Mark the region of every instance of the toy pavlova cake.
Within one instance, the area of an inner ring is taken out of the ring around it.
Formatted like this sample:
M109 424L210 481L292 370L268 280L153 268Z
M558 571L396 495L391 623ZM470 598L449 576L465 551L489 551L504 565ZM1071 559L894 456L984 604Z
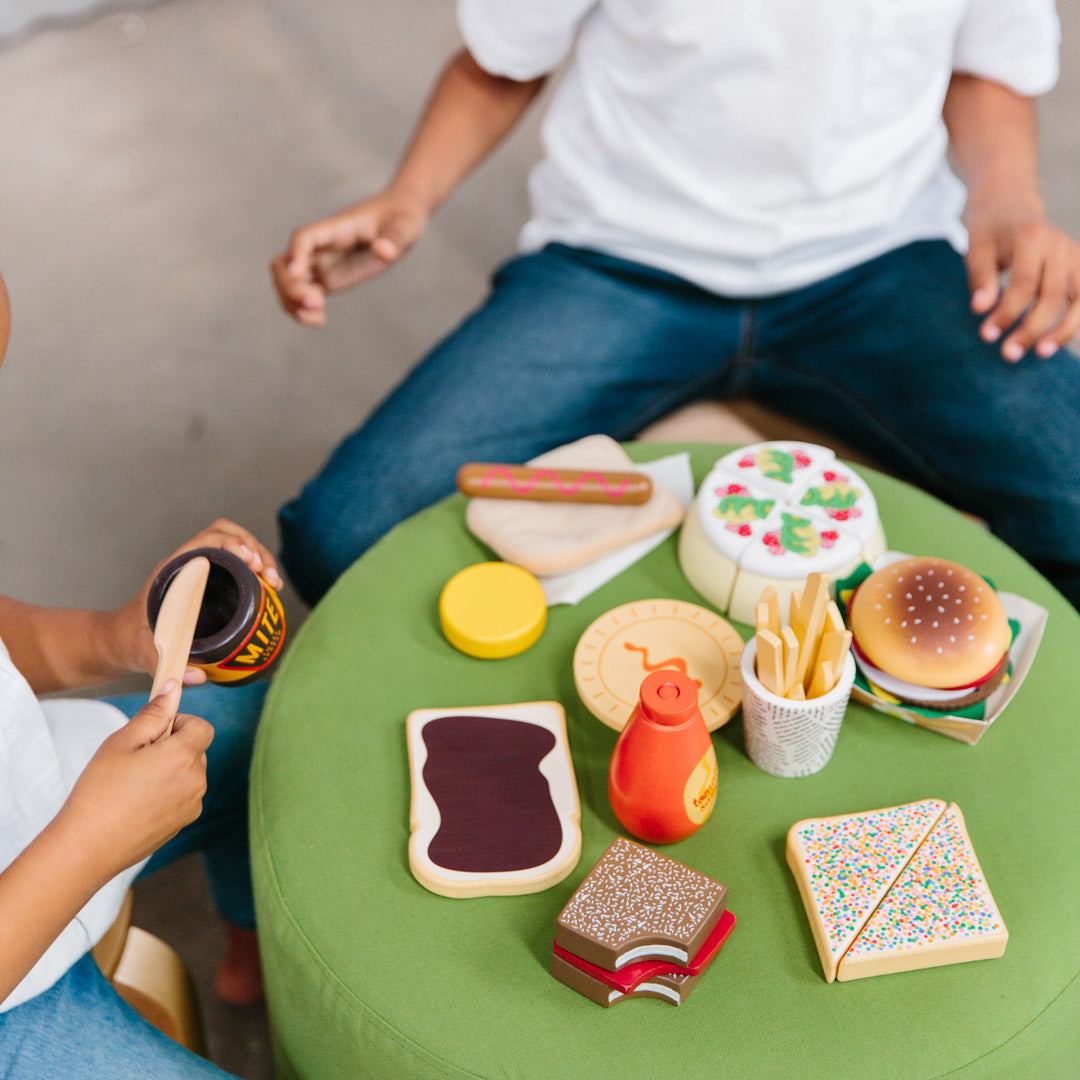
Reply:
M782 441L754 444L736 450L718 460L704 480L682 526L679 542L680 565L691 585L716 608L740 622L754 624L756 602L765 586L775 586L784 611L792 592L803 587L809 574L818 571L833 579L848 574L862 562L872 563L886 548L875 500L868 486L850 466L840 462L829 448L807 443Z

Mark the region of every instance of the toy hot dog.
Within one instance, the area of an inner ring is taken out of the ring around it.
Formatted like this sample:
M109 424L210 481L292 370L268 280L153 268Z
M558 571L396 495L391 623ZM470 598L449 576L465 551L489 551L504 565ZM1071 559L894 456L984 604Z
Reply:
M561 469L489 463L467 463L458 470L456 482L458 488L463 494L474 497L623 505L639 505L647 502L653 492L649 476L637 472Z

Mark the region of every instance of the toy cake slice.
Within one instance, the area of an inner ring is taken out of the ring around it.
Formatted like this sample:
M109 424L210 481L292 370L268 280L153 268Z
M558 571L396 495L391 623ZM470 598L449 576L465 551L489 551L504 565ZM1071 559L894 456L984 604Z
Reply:
M683 523L678 548L680 564L691 585L714 606L737 621L753 624L756 602L765 586L776 588L782 608L786 608L793 590L801 587L811 572L821 572L831 579L845 576L863 561L872 562L886 547L877 507L871 489L853 469L836 459L831 449L807 443L781 441L758 443L733 451L718 460L702 482Z
M837 976L840 981L921 968L1002 956L1008 940L1008 933L976 857L959 808L951 803L868 921L840 963Z
M419 882L431 891L450 897L528 893L542 890L562 880L578 862L581 840L578 794L566 736L564 711L557 702L532 702L511 705L418 710L408 715L406 727L412 786L409 866Z
M684 967L695 956L724 913L727 887L671 858L620 837L615 839L575 892L557 920L555 945L610 972L637 961L649 959L667 960Z
M873 811L800 821L789 829L787 844L787 860L797 882L804 903L827 983L835 980L840 961L947 807L944 800L929 799Z

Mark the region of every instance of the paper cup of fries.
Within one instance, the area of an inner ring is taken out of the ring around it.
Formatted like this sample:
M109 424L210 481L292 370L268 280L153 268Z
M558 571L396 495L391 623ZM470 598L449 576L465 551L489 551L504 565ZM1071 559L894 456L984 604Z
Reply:
M789 778L808 776L821 770L831 759L855 678L855 659L849 652L844 660L838 680L830 690L821 696L796 700L773 693L762 684L756 674L756 641L751 639L742 652L741 669L743 684L743 726L747 753L758 767L775 776Z

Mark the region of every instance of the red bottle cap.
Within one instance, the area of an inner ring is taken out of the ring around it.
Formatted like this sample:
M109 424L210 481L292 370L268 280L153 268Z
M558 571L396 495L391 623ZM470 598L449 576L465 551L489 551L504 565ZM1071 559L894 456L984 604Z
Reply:
M666 726L678 726L691 719L698 710L698 684L686 674L672 669L662 669L650 673L642 682L639 693L641 712L649 719Z

